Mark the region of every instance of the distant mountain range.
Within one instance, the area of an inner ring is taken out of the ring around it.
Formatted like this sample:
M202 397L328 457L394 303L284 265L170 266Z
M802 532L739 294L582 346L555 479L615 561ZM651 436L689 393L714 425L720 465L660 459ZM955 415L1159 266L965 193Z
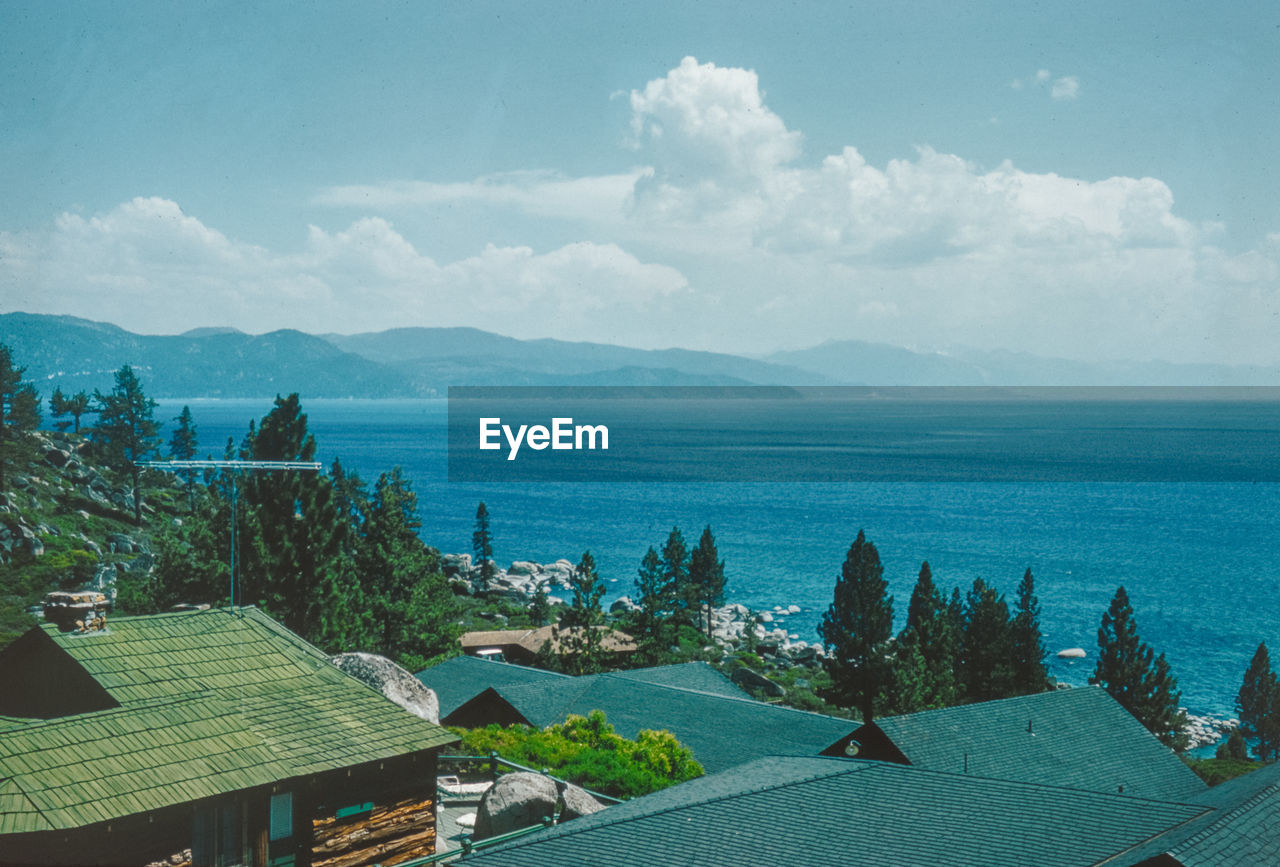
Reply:
M545 339L520 340L472 328L406 328L352 335L314 335L288 329L253 336L230 328L198 328L180 335L139 335L110 324L68 316L0 313L0 337L42 392L109 389L114 371L127 362L137 370L149 395L156 397L267 397L296 391L313 398L442 396L450 385L915 385L1280 385L1280 368L1174 364L1163 362L1086 362L1044 358L1027 354L959 348L945 353L930 353L859 341L828 342L812 348L755 358L680 349L642 350L606 344Z

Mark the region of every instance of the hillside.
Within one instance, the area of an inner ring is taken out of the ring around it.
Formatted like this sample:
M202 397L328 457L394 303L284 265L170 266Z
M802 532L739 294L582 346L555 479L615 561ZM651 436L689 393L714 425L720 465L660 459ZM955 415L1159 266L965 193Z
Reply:
M47 591L93 588L112 596L117 576L147 573L154 564L150 532L132 524L132 499L125 482L88 459L86 441L79 435L50 432L29 435L11 471L7 492L0 493L0 647L36 622L26 609L38 604ZM146 487L143 512L151 529L181 519L183 496L177 479L158 473L147 476L156 487Z

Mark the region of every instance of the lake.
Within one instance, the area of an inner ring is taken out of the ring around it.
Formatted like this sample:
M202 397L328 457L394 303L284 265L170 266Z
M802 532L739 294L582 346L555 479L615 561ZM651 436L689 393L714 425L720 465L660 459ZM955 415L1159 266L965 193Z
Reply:
M322 461L338 460L370 482L398 464L418 494L423 539L445 552L470 552L476 504L483 499L491 515L496 557L503 566L514 560L550 561L591 550L614 598L629 591L647 546L660 547L672 525L681 527L691 547L704 525L711 525L726 566L729 599L760 609L795 603L803 609L784 623L803 640L813 641L846 551L861 528L880 551L901 624L921 560L929 561L937 585L967 589L978 576L1012 597L1025 568L1032 568L1042 609L1042 626L1055 677L1081 685L1092 671L1099 621L1118 585L1130 594L1142 637L1167 656L1183 691L1183 703L1194 713L1234 716L1234 697L1256 644L1280 636L1279 483L1247 481L970 481L490 483L448 481L446 401L303 400ZM189 400L204 454L220 457L228 435L237 440L272 407L269 400ZM1241 456L1265 468L1278 456L1252 435L1233 448L1259 452ZM1082 646L1092 658L1069 664L1052 657L1056 650ZM185 401L165 400L155 414L169 426ZM1221 428L1237 432L1252 425L1229 413ZM1192 426L1195 439L1213 438L1215 431ZM1135 437L1128 461L1143 449ZM1027 435L1044 436L1043 421Z

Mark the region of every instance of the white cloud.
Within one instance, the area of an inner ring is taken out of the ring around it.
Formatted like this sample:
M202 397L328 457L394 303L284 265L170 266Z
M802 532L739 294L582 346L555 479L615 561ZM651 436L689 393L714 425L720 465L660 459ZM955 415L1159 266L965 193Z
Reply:
M801 137L768 105L754 72L687 60L629 95L633 150L620 157L641 166L595 177L570 177L550 172L514 172L451 184L422 181L331 188L316 198L321 204L357 209L362 216L338 231L313 227L298 250L278 252L227 238L164 199L139 199L90 218L65 214L45 233L0 234L0 291L28 309L77 313L129 325L146 309L155 329L172 330L224 320L256 332L285 325L319 331L353 331L407 324L470 324L520 336L549 336L756 353L835 338L858 338L913 345L975 344L1074 357L1129 357L1280 362L1272 328L1280 312L1280 233L1256 250L1226 252L1226 230L1219 223L1196 224L1177 212L1171 187L1155 177L1074 178L1003 163L991 168L923 145L908 155L873 166L854 145L825 156L803 154ZM495 209L508 232L535 231L549 218L565 219L579 241L545 248L475 244L475 254L442 265L425 253L431 240L405 236L384 215L402 209L439 209L460 203ZM1062 80L1044 70L1022 81L1049 93Z
M466 323L537 336L548 319L579 325L590 311L604 309L628 317L688 285L673 267L643 263L614 243L573 243L541 254L528 247L486 246L479 254L443 265L418 251L383 218L362 218L338 233L312 226L300 251L281 253L234 241L183 212L175 202L154 198L136 199L89 219L65 213L46 232L0 233L0 288L16 309L69 313L162 332L174 332L213 322L230 324L252 333L287 327L316 331L360 331L412 324Z
M1058 101L1063 101L1074 100L1078 98L1080 87L1078 78L1075 76L1064 76L1054 80L1050 92L1051 98Z

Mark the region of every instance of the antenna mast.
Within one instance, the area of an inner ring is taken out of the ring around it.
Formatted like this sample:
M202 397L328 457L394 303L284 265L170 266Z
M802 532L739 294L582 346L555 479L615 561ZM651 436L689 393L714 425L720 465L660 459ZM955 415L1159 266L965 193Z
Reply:
M136 466L155 469L173 470L226 469L231 471L230 575L229 609L234 613L237 569L237 477L240 472L271 472L288 471L319 472L323 465L319 462L229 460L174 460L170 461L151 461L137 462Z

